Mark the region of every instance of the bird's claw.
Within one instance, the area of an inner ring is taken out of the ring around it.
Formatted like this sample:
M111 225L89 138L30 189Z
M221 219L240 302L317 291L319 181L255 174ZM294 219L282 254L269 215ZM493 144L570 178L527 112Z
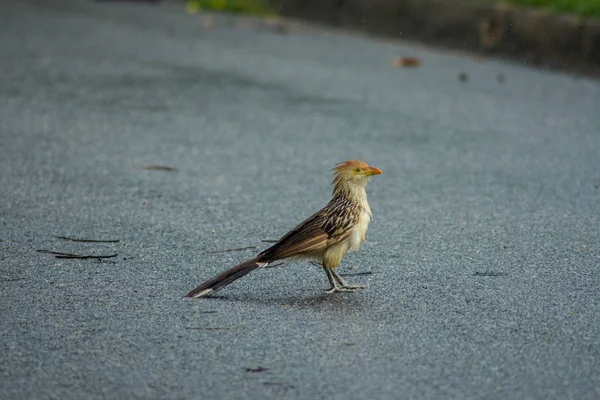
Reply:
M325 293L329 294L336 293L352 292L356 292L357 289L353 288L341 287L332 287L329 289L325 290Z
M336 293L353 293L357 291L359 289L365 288L365 286L359 285L345 285L343 286L333 286L329 289L325 290L325 293L329 294Z
M363 285L351 285L347 284L343 286L343 288L350 289L355 290L353 291L367 287Z

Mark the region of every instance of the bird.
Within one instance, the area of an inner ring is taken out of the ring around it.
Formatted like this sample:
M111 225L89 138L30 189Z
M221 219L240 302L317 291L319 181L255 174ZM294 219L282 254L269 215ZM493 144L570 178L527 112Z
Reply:
M190 298L199 298L215 292L253 271L280 260L289 259L297 261L310 261L319 263L325 272L331 286L325 293L355 292L365 286L348 284L336 270L347 252L356 252L366 240L366 232L373 216L367 200L366 187L371 177L384 173L381 169L369 165L363 161L350 159L334 165L332 198L327 205L297 225L274 244L254 257L215 276L189 292L184 296Z

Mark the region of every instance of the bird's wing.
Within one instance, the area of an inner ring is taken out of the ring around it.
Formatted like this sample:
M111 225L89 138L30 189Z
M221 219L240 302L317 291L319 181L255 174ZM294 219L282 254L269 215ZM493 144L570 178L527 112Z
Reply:
M351 236L354 227L357 223L359 214L357 211L359 206L351 202L330 203L330 204L299 224L272 246L258 255L258 259L276 260L298 255L307 254L323 251L328 247L346 240Z

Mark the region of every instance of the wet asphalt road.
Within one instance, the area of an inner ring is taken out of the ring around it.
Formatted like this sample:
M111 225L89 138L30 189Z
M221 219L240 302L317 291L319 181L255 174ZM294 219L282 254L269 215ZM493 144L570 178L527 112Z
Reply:
M178 3L150 6L78 1L1 1L0 5L0 399L245 399L274 398L313 399L415 398L422 399L592 399L600 397L600 82L436 50L401 42L388 42L303 27L221 16L187 15ZM385 171L367 187L374 216L364 249L345 258L341 272L362 274L347 279L370 287L354 294L325 295L326 274L310 264L295 263L257 271L208 299L183 299L184 294L210 276L257 253L328 201L332 164L349 158L361 158ZM390 61L401 54L419 57L423 65L410 69L393 68ZM40 250L86 255L114 255L101 261L58 258ZM119 241L109 243L71 242L56 236Z

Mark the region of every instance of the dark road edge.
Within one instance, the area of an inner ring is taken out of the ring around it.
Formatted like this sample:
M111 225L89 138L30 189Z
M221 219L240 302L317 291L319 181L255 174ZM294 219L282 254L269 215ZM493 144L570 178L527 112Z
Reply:
M335 27L358 31L381 37L398 38L420 41L427 44L447 47L475 53L479 55L503 58L542 68L592 76L596 78L600 77L600 20L519 7L503 3L468 0L269 0L280 16L290 17Z

